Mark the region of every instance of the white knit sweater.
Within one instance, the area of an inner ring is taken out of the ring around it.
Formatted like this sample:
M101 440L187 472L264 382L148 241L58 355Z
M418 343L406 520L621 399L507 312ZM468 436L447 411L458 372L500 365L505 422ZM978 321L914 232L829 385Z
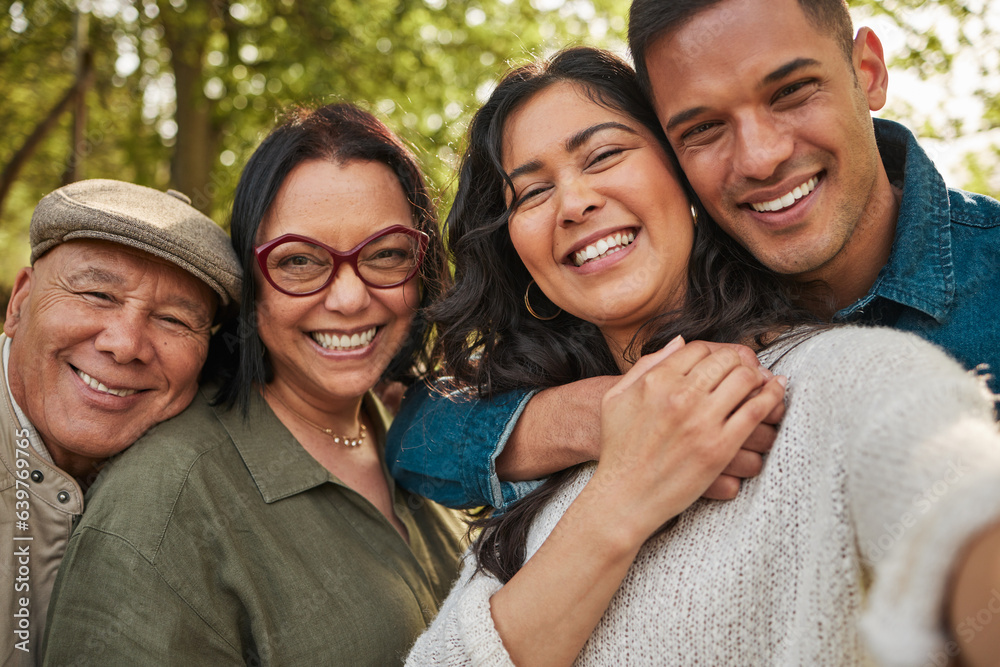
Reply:
M576 661L577 665L945 665L942 603L951 564L968 537L1000 516L1000 443L991 402L983 386L938 349L912 335L888 330L844 327L819 333L787 352L773 369L788 376L787 412L774 447L759 477L744 482L738 498L729 502L699 501L681 515L675 526L645 544L599 624ZM469 557L465 569L430 629L420 638L408 659L407 665L512 665L491 620L489 601L501 584L490 576L474 575ZM530 559L594 472L588 464L556 496L533 523L527 547Z

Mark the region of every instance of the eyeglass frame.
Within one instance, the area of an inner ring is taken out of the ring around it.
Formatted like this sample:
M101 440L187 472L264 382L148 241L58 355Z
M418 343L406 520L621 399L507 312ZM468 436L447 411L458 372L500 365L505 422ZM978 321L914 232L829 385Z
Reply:
M430 239L429 234L417 229L397 224L379 231L366 238L348 252L341 252L313 238L293 233L288 233L255 247L254 251L258 266L263 276L272 287L281 293L295 297L313 295L327 288L345 262L349 263L355 274L366 286L376 289L387 289L397 287L410 281L417 275L425 258ZM267 259L273 249L288 241L296 241L306 243L324 249L332 256L334 263L328 279L321 286L308 292L290 292L279 286L271 276L267 266ZM419 245L417 263L403 280L387 285L378 285L371 283L362 276L358 267L358 258L362 249L371 242L380 237L395 233L402 233L417 239Z

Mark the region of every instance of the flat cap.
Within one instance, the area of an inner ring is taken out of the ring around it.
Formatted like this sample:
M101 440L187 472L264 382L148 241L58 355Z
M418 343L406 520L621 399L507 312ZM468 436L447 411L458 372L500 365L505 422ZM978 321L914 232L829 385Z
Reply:
M30 225L31 264L54 246L71 240L92 239L114 242L144 251L173 263L203 281L221 297L223 304L239 303L242 270L227 234L209 218L191 206L189 197L172 190L165 192L117 180L93 179L75 182L47 194L35 208Z

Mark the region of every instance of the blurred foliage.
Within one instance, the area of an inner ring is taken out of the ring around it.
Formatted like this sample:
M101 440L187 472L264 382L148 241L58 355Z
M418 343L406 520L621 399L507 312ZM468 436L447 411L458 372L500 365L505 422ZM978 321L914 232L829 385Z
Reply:
M0 164L6 165L37 124L76 81L80 52L74 30L78 13L88 18L87 40L96 77L86 93L86 130L78 143L72 135L72 113L66 111L21 169L0 211L0 284L8 283L27 258L27 227L33 207L41 196L62 184L67 161L73 151L81 164L77 178L113 177L159 188L177 187L224 226L241 165L287 107L353 100L379 115L414 148L436 190L446 196L466 120L509 61L517 62L573 42L595 43L621 51L628 0L570 0L566 2L507 0L368 0L362 1L224 0L6 0L0 3L0 123Z
M84 92L85 122L82 135L73 133L73 109L63 112L20 169L0 209L0 285L7 285L27 259L27 226L36 200L70 178L112 177L160 188L177 187L224 226L241 166L281 113L292 105L353 101L376 113L413 146L441 200L446 203L467 119L507 66L576 42L606 46L622 53L628 0L135 0L0 0L0 124L0 165L8 166L37 125L81 78L84 52L93 72ZM996 35L989 30L984 2L905 0L852 2L870 14L888 16L906 35L907 51L896 64L936 78L948 70L956 55L976 42L996 45ZM948 39L915 20L917 8L938 4L955 26ZM1000 95L981 90L989 126L1000 126ZM969 161L974 183L990 185L982 162ZM947 124L932 130L946 137L975 129ZM995 57L982 61L983 72L995 75L1000 68ZM77 159L76 175L66 172L71 155Z

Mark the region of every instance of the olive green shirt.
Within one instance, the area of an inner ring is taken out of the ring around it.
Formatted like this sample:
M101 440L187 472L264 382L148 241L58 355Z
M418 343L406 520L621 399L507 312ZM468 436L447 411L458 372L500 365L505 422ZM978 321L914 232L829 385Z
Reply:
M239 411L210 406L203 391L183 414L158 426L108 464L87 495L87 511L72 536L53 590L43 653L45 664L106 665L389 665L402 662L409 647L431 621L457 573L462 525L451 511L396 487L386 473L397 514L409 532L409 544L373 505L335 478L303 449L258 395L245 422ZM370 396L364 406L376 425L378 443L384 443L385 412Z

